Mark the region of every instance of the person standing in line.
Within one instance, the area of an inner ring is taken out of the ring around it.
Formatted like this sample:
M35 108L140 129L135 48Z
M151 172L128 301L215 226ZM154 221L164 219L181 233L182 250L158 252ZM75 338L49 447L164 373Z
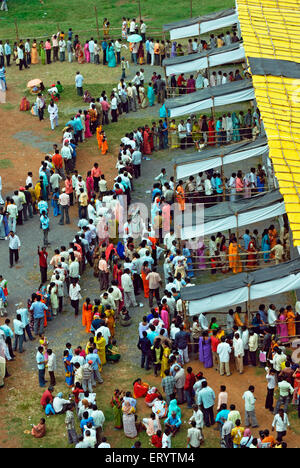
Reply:
M160 303L160 296L159 289L162 284L162 281L160 276L157 272L156 268L153 268L151 272L147 275L146 280L149 281L149 304L150 310L153 306L153 297L155 296L158 306Z
M220 375L222 376L224 375L224 371L226 371L226 375L229 376L231 375L230 370L230 363L229 365L231 349L230 345L226 342L226 340L225 336L221 336L221 343L218 345L217 349L217 353L219 357L220 365Z
M235 333L233 343L233 345L235 360L237 370L241 375L243 372L243 367L244 347L243 342L242 340L239 333Z
M45 311L49 309L48 308L45 304L41 302L41 296L37 295L35 299L30 308L30 311L33 311L34 325L34 331L35 335L40 335L44 333L44 319Z
M267 383L268 381L267 388L267 394L266 398L265 407L268 410L273 413L274 411L274 392L276 385L276 372L272 369L271 369L267 367L265 369L267 374L266 375Z
M9 252L10 268L12 268L14 264L13 262L15 258L16 265L19 261L19 254L21 246L21 243L19 237L12 231L11 230L8 236L9 242Z
M84 79L80 72L79 71L76 73L75 80L75 84L77 91L77 93L79 96L83 96L83 83Z
M55 372L56 370L56 356L53 352L52 349L47 349L48 361L48 369L50 380L50 384L53 388L56 384Z
M42 211L40 218L41 227L43 232L43 237L44 247L46 247L51 244L48 242L49 224L50 223L49 218L46 212L47 211Z
M244 399L245 403L245 426L247 427L252 426L252 428L256 428L259 427L256 417L255 409L255 405L256 399L254 396L255 387L251 385L245 393L244 393L242 398Z
M30 341L34 341L36 339L34 338L33 338L30 327L30 323L29 316L28 308L20 307L22 308L17 309L16 314L21 316L21 320L24 326L24 331L23 329L24 335L24 342L26 342L26 332L28 337L28 338ZM20 303L19 306L21 306L24 304Z
M191 423L191 425L192 427L188 429L187 436L187 443L188 447L192 449L196 449L199 448L202 440L202 437L201 430L196 427L196 421L192 420Z
M40 346L36 355L36 360L37 364L39 381L39 385L41 388L45 387L46 383L45 378L45 368L47 361L45 361L45 358L43 354L44 349L43 346Z
M59 204L61 208L61 217L59 223L60 225L64 225L66 218L66 224L70 224L69 212L70 200L70 195L66 193L66 188L63 188L61 193L59 197ZM72 199L73 197L73 187L72 189Z
M77 444L78 440L78 438L75 427L75 423L74 412L75 404L76 403L72 402L67 406L67 409L65 419L65 423L68 435L68 441L70 445Z
M210 426L215 424L214 414L215 394L212 388L208 386L207 381L203 381L202 384L202 388L198 393L198 406L203 405L204 419L206 427L210 427Z
M81 289L80 284L79 286L78 278L75 278L70 285L69 294L71 305L73 308L75 313L75 317L77 317L79 312L79 302L81 298L82 298L80 293Z
M20 354L24 352L23 350L24 332L25 327L21 319L21 315L17 314L16 318L13 321L14 331L15 335L14 346L14 352L16 352L17 348L18 346L19 348L19 352Z

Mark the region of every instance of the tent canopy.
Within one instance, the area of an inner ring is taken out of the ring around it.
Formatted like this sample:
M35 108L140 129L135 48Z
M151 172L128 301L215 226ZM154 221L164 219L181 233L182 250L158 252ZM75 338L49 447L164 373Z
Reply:
M260 194L248 199L243 199L233 202L227 202L219 203L209 208L205 208L203 219L200 219L200 214L196 212L192 216L187 212L181 230L181 239L186 240L207 235L214 234L219 231L223 231L248 225L276 217L285 213L285 206L281 195L278 189L267 193ZM182 226L181 214L176 217L176 224Z
M259 137L254 141L244 141L226 146L206 149L202 151L191 154L185 154L177 156L173 159L173 163L176 167L176 172L177 180L214 168L233 163L256 156L260 156L268 153L268 145L267 138L263 137Z
M168 99L165 103L166 109L170 111L170 117L176 117L194 113L213 107L222 106L235 103L253 100L255 96L252 81L246 79L218 86L206 88L202 90L173 99Z
M230 63L242 61L245 57L245 52L242 43L238 42L230 45L205 51L197 54L191 54L172 58L168 58L163 61L163 64L166 68L166 75L169 76L173 74L177 74L193 72L199 70L206 69L209 67L213 67Z
M163 32L170 32L170 39L173 40L195 36L209 32L214 30L223 28L234 24L238 22L238 17L237 13L235 9L228 9L209 14L204 16L189 19L167 24L163 26Z
M214 283L191 287L181 289L181 298L186 301L189 301L189 311L190 315L198 315L202 312L210 312L219 309L232 306L240 303L265 297L286 292L300 287L300 258L284 263L248 273L241 273Z

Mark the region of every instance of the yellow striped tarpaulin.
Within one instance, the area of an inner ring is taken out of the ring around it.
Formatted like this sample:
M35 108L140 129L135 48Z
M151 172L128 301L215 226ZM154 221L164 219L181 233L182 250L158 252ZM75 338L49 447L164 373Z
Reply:
M275 76L279 73L257 74L252 72L253 82L258 107L261 113L269 143L270 155L279 184L280 191L283 195L295 246L300 246L300 79L287 74L287 76ZM237 0L237 4L242 35L247 59L252 58L272 59L276 69L276 61L283 60L296 63L298 69L300 65L300 0Z

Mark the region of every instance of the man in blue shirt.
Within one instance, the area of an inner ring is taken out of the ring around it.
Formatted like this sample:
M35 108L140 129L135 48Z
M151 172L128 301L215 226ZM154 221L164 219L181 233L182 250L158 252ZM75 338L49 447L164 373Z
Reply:
M80 423L80 427L82 431L82 432L84 436L84 425L85 427L88 423L92 423L92 425L94 425L94 421L92 417L89 417L89 413L87 411L83 413L83 418Z
M215 401L215 394L212 388L211 388L207 385L207 381L202 382L202 388L198 393L198 405L203 405L203 409L205 425L208 427L215 424L214 413L213 409Z
M215 419L218 424L220 432L221 437L222 435L222 429L224 424L227 420L230 410L227 409L227 405L225 404L221 404L219 411L216 416L216 419Z
M49 219L47 213L44 211L42 211L40 218L41 227L43 232L43 237L44 247L46 247L51 244L48 241L49 223Z
M80 72L78 71L76 74L75 80L76 90L77 88L77 93L79 96L83 96L83 83L84 79Z
M46 382L45 379L45 366L46 362L43 354L44 348L41 346L40 346L36 355L36 360L38 369L39 383L40 387L45 387Z
M37 295L35 300L32 304L30 308L31 311L33 311L34 325L34 331L35 335L44 333L44 311L49 309L48 308L45 304L41 302L41 296Z
M86 357L86 362L92 361L93 362L92 367L93 369L92 386L95 386L95 381L96 381L101 384L103 381L101 374L99 370L99 366L101 366L101 362L99 357L98 354L94 353L93 352L93 348L89 348L88 350L89 354Z
M175 410L174 412L170 413L172 414L165 420L165 428L168 428L171 432L173 437L177 432L178 432L182 423L181 420L177 414Z
M250 234L250 233L249 229L246 229L244 236L243 234L244 245L244 249L247 250L250 242L251 241Z

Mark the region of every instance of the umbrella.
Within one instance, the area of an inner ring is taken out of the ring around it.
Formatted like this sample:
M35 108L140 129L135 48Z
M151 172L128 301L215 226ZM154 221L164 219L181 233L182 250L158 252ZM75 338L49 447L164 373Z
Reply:
M137 43L142 41L142 37L141 36L137 34L133 34L133 35L128 36L127 41L131 43Z
M39 86L42 82L42 80L38 79L34 79L30 81L29 81L27 85L27 88L32 88L36 86Z

